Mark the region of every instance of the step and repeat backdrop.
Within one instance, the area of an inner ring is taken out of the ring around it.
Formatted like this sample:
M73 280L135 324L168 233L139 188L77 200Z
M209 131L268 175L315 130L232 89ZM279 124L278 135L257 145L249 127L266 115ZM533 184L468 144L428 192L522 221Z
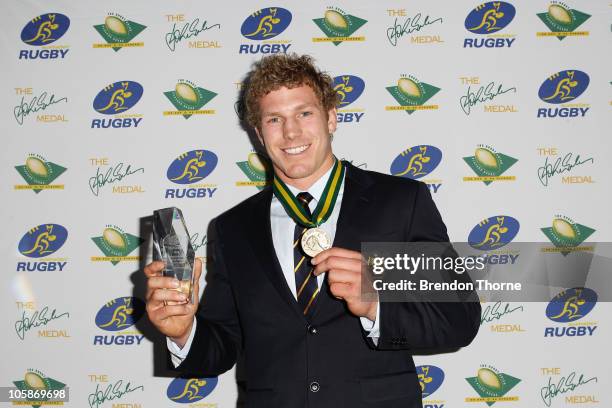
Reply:
M333 144L336 155L362 168L426 182L454 241L470 241L496 233L498 242L540 242L589 250L589 244L612 240L611 186L612 40L612 2L605 0L454 2L401 1L273 2L141 1L72 2L68 1L2 1L1 151L2 237L2 346L5 354L1 370L2 406L42 406L53 400L33 401L33 391L70 400L56 404L79 407L235 407L240 375L233 370L217 378L183 378L164 369L163 341L146 320L141 269L149 254L148 220L154 209L176 206L183 210L197 255L206 258L207 226L212 218L258 191L265 183L265 159L256 154L234 111L241 84L253 61L274 53L308 53L332 76L341 99ZM610 405L610 304L597 300L598 287L580 287L553 294L547 303L484 302L480 333L470 346L454 353L415 356L425 407L542 407ZM486 258L488 263L520 264L520 254L498 247ZM572 258L576 253L561 251L555 256Z

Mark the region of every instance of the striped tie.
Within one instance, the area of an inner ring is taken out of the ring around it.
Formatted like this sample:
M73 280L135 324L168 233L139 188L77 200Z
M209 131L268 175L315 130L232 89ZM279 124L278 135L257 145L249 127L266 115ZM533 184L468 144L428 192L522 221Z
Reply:
M294 268L296 287L297 300L304 315L308 317L310 311L319 291L317 283L317 278L313 274L313 267L310 262L311 258L303 253L300 242L302 234L305 232L306 228L296 224L295 228L293 245L294 251ZM308 192L301 192L296 197L307 213L310 219L311 213L309 207L309 203L313 198Z

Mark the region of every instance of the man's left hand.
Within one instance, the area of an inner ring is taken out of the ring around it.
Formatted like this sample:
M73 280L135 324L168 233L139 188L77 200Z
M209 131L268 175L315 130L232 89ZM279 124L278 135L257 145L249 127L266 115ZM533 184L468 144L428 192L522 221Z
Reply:
M322 252L312 259L312 264L315 265L314 273L315 277L327 271L327 278L331 293L338 299L342 299L346 302L350 312L359 317L364 317L375 322L377 311L378 301L362 301L362 268L364 260L359 252L341 248L333 247Z

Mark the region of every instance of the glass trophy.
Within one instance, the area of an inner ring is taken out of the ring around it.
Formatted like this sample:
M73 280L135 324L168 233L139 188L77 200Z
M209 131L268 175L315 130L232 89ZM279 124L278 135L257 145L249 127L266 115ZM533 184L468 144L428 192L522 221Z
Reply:
M177 278L180 284L177 290L182 292L187 295L190 302L194 304L194 298L197 294L193 293L194 281L194 267L195 253L185 223L181 210L175 207L171 207L154 211L153 216L153 259L162 261L166 264L162 275Z

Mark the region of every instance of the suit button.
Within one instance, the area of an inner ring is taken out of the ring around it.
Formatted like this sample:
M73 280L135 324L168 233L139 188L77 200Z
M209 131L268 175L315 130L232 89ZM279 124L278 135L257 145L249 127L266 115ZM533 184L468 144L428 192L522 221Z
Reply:
M313 335L317 334L318 332L317 328L314 326L310 326L309 324L308 328L308 332Z
M320 388L320 386L318 382L311 382L309 386L310 391L313 392L318 392Z

